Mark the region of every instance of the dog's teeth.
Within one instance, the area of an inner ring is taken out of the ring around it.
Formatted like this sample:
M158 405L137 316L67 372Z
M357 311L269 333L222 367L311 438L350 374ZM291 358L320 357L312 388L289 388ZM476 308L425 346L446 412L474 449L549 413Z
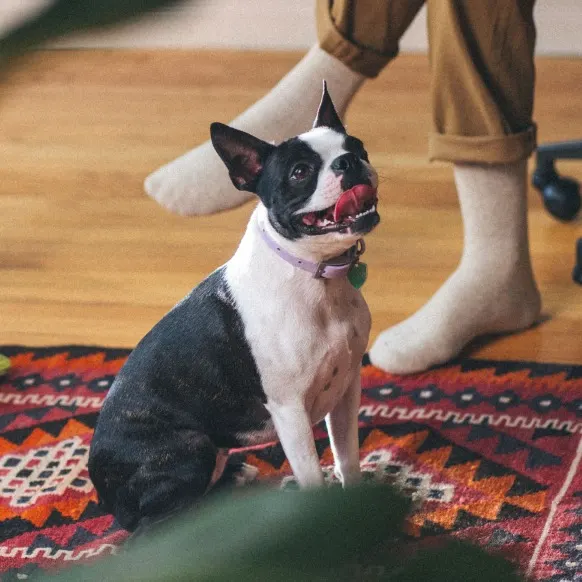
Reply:
M373 206L371 208L356 215L355 218L357 219L361 217L365 216L371 213L375 212L376 208L377 207Z

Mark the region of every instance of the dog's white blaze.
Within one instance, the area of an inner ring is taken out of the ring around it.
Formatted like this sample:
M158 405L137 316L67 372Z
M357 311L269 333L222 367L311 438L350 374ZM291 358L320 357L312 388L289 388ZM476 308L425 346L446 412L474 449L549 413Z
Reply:
M316 280L311 274L289 265L264 243L258 232L258 221L265 225L275 240L280 240L266 220L266 209L260 203L252 217L238 249L226 267L226 278L234 301L244 323L245 335L256 363L267 399L267 407L273 418L277 433L300 485L317 485L322 479L310 426L320 421L331 411L347 399L343 397L348 390L359 390L359 373L361 359L366 348L370 329L370 313L361 295L345 278L333 280ZM289 251L300 257L302 245L282 240ZM260 435L249 435L249 440L254 440ZM349 413L357 418L357 409ZM342 460L335 459L341 468ZM352 460L357 451L351 451Z
M309 145L322 159L322 166L319 175L316 189L306 205L297 212L299 214L326 209L335 204L342 192L341 181L341 176L337 176L328 169L337 157L349 152L343 147L346 136L326 127L321 127L297 136ZM377 174L370 164L363 162L368 171L372 187L377 187L378 183Z
M335 203L342 191L341 186L341 176L335 176L333 172L329 171L329 167L336 158L348 152L343 146L345 137L344 135L325 127L319 127L298 136L301 140L308 144L322 159L322 167L319 173L318 181L316 189L306 205L298 212L301 213L320 210L327 208Z
M336 131L326 127L319 127L299 135L298 138L307 143L317 153L318 153L324 162L324 168L329 166L332 161L340 155L348 151L343 148L344 141L346 136Z

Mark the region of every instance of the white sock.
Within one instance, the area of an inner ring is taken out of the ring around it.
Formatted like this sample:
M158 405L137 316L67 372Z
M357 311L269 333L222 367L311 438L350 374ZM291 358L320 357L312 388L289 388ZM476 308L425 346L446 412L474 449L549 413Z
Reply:
M527 213L526 162L509 165L456 165L454 171L464 225L464 251L458 268L429 301L419 311L403 322L381 333L370 351L372 364L392 373L405 374L422 371L453 358L475 337L483 334L517 331L531 326L539 315L541 307L540 297L532 272L528 241Z
M233 127L246 131L262 139L277 143L310 129L316 114L321 97L323 79L327 81L328 89L339 116L343 116L351 100L365 79L362 75L356 73L317 46L314 46L298 64L264 97L230 123ZM253 196L249 193L237 190L231 183L226 169L209 141L162 167L146 178L145 187L147 194L171 211L182 215L207 214L238 206Z

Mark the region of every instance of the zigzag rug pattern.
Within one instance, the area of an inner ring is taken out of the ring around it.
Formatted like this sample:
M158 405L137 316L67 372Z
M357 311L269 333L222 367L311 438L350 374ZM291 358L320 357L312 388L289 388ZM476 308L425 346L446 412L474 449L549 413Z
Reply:
M534 579L546 582L578 581L582 573L582 420L582 366L464 360L414 376L400 377L383 373L365 361L362 373L363 395L360 411L361 464L366 480L393 483L418 501L406 525L411 541L449 534L469 539L516 560ZM11 372L0 380L0 578L5 581L23 579L39 569L54 569L112 554L127 535L99 506L86 469L88 449L100 406L129 351L88 347L29 348L5 345L0 351L11 358ZM257 480L275 480L282 487L296 487L281 446L274 444L231 452L234 461L243 463L236 480L240 485ZM327 480L334 481L333 461L324 425L315 428L317 446Z

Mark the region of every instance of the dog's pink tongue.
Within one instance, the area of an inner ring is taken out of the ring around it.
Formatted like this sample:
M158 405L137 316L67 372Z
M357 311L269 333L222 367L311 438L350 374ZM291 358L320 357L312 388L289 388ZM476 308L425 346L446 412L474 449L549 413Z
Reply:
M376 195L376 189L368 185L361 184L355 186L348 190L342 193L340 197L337 201L334 210L334 221L337 222L344 218L344 217L357 214L363 207L366 202L372 200Z

